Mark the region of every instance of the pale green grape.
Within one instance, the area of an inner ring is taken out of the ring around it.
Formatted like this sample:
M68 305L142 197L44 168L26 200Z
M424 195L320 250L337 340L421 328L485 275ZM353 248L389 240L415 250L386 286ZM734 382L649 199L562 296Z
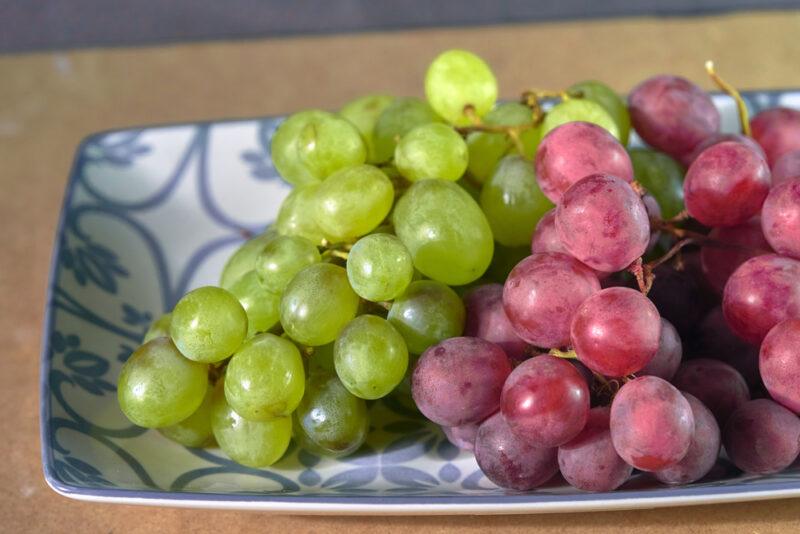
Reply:
M454 49L446 51L435 58L428 68L425 79L425 91L427 99L433 109L448 122L457 125L466 125L471 123L471 119L465 112L465 106L472 106L476 115L481 117L491 110L497 98L498 88L495 77L488 65L479 57L467 51Z
M500 161L491 177L483 186L480 198L480 204L492 229L493 237L500 243L507 246L520 246L530 244L533 232L540 218L554 206L539 188L532 163L520 156L507 156Z
M367 148L367 163L374 163L378 162L375 149L374 136L374 132L377 121L383 111L394 101L394 97L387 95L375 94L377 95L367 95L359 98L348 103L339 111L339 115L352 123L360 132Z
M362 298L375 302L394 299L404 291L412 279L414 271L411 255L401 241L395 236L387 234L371 234L360 239L352 248L349 254L346 267L349 282L354 291Z
M209 385L201 405L187 418L173 425L167 427L159 428L158 432L171 440L187 447L204 447L212 445L214 441L211 425L211 410L213 398L213 386Z
M455 183L441 180L425 180L414 183L397 203L392 218L397 235L411 253L415 268L430 278L452 285L461 285L469 283L482 275L491 261L494 243L491 229L481 209L468 193Z
M227 261L221 273L219 285L223 288L230 290L236 281L247 273L254 269L256 259L265 245L278 235L278 233L275 228L270 228L263 233L252 238L244 242L230 257Z
M248 322L247 335L249 337L257 333L264 332L270 329L279 321L280 309L280 295L266 290L261 284L255 271L250 271L239 279L229 290L239 301L246 313Z
M481 184L473 180L471 176L466 176L456 182L465 192L467 192L474 201L479 203L480 197L481 188Z
M362 165L340 170L335 173L319 186L315 195L315 206L313 214L318 225L331 241L346 241L366 234L379 225L386 217L391 209L394 198L394 189L392 183L380 169L369 165Z
M436 178L454 181L459 179L466 169L468 161L468 152L466 144L462 137L450 126L440 123L431 123L415 127L403 136L396 146L394 158L394 162L401 175L412 182L429 178Z
M601 105L609 114L616 123L619 129L621 145L627 145L631 126L630 116L626 105L623 99L612 89L601 82L593 80L589 80L574 84L566 91L570 93L579 92L583 98L593 101Z
M227 367L224 382L225 395L228 402L237 413L250 421L264 421L278 417L290 415L298 405L303 395L305 379L304 366L299 350L292 342L269 333L256 335L246 342L232 357Z
M420 125L435 122L441 122L441 118L435 113L427 103L417 98L409 97L407 98L397 98L381 113L375 126L373 137L376 163L382 163L392 158L397 141L413 128Z
M619 140L621 137L620 129L615 121L603 106L592 100L573 98L561 102L546 113L541 129L541 136L543 137L551 130L565 123L578 121L589 122L604 128Z
M357 314L359 298L349 285L345 269L329 263L319 263L307 267L298 273L285 289L281 302L281 323L286 333L294 340L304 345L315 346L323 345L334 341L340 330Z
M462 300L451 288L442 283L431 280L413 281L405 293L393 302L387 318L405 340L409 351L415 354L420 354L429 347L448 338L460 336L463 331L465 320L465 310Z
M166 427L177 423L187 418L201 405L207 388L208 378L208 366L185 358L168 337L158 337L137 348L123 366L118 379L117 390L119 407L129 420L140 426L150 428Z
M263 467L271 465L280 459L288 448L292 434L292 417L280 417L264 422L249 421L237 413L227 402L223 389L223 382L219 381L215 387L212 408L212 427L214 436L221 449L232 459L238 463L250 467Z
M325 237L315 220L313 213L315 209L315 196L320 184L311 184L294 188L283 202L278 213L275 228L280 235L294 235L302 237L317 245L321 244ZM255 267L255 256L251 268ZM256 255L263 250L263 245Z
M334 355L336 372L342 383L352 394L364 399L375 399L383 397L393 390L403 378L408 365L408 350L404 339L388 321L375 315L361 315L353 320L344 328L335 342Z
M482 183L489 177L500 159L509 152L517 153L516 146L510 137L504 133L480 132L472 132L467 137L467 142L469 153L469 160L468 169L475 179ZM532 110L521 103L510 102L498 105L484 117L483 123L492 126L517 126L528 125L532 123ZM524 150L524 156L533 157L539 142L538 127L534 127L522 131L520 135Z
M170 335L171 313L165 313L153 322L145 334L143 341L145 343L158 337L169 337Z
M356 451L365 441L369 427L369 420L365 401L349 392L335 375L321 373L312 375L308 379L304 397L294 414L295 436L302 447L310 451L330 456L343 456Z
M329 375L335 373L334 354L334 347L335 343L330 343L325 345L314 347L312 355L308 360L308 375L321 373Z
M199 362L212 363L225 359L236 351L246 336L248 327L248 320L245 310L234 295L223 289L211 286L206 286L191 291L179 300L172 313L171 333L172 339L182 354L188 358Z
M279 236L268 244L262 251L256 262L256 271L263 287L269 291L280 295L286 286L297 273L307 266L321 261L321 257L316 245L301 236Z
M672 218L684 209L684 192L683 187L684 171L680 164L669 156L663 153L654 150L642 148L635 148L629 150L636 180L655 198L658 203L664 218Z

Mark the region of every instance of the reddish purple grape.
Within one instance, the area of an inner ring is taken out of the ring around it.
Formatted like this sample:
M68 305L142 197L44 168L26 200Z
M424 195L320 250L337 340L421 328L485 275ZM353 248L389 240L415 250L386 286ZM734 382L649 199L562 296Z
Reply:
M475 439L480 425L475 423L472 423L454 427L441 427L445 435L450 442L459 449L471 451L474 450Z
M466 312L466 319L464 331L465 336L481 338L496 344L500 346L511 360L517 362L525 360L525 351L528 344L516 334L503 308L503 286L499 284L486 284L473 289L464 296L464 301Z
M687 454L677 463L655 472L654 476L663 483L671 485L682 485L691 483L701 479L708 474L716 463L720 451L721 433L720 428L712 412L696 397L683 391L684 396L690 404L695 423L690 445Z
M673 325L665 319L661 317L661 332L659 340L659 347L654 357L637 373L642 376L656 376L665 380L670 381L675 374L681 364L682 356L682 343L677 331Z
M523 491L532 489L545 483L558 471L557 448L538 447L526 440L520 438L512 431L501 414L497 413L480 425L475 442L475 455L478 465L487 478L499 486L505 488Z
M694 418L690 404L676 388L664 380L654 376L644 376L625 383L615 397L611 405L610 424L611 437L616 451L627 463L643 471L657 471L679 462L688 452L695 426Z
M770 246L779 254L800 259L800 176L796 179L787 181L772 188L763 205L761 223L764 235Z
M701 358L687 361L681 365L672 381L673 385L682 391L687 392L697 397L713 413L720 425L724 425L731 413L737 408L750 400L750 394L748 386L743 377L731 366L721 361L713 359Z
M755 217L737 226L715 228L710 232L709 236L713 241L709 244L702 245L700 253L702 270L709 284L721 294L729 277L739 266L750 258L772 252L770 245L764 237L761 227L761 218Z
M753 137L763 149L766 154L770 166L774 165L780 157L791 151L800 150L800 111L787 108L773 108L761 112L754 117L750 123Z
M709 96L698 86L679 76L659 75L648 79L636 86L629 95L628 102L632 125L641 137L650 145L680 160L685 160L698 144L719 131L720 125L720 115Z
M646 194L640 198L645 207L649 220L662 220L662 211L656 199L651 194ZM650 252L655 246L657 244L660 237L660 232L656 231L651 233L646 252Z
M766 155L760 145L751 137L742 134L730 133L715 133L697 145L690 155L683 163L687 167L706 149L717 144L730 141L742 143L756 151L766 160Z
M585 265L565 254L555 253L540 253L528 257L515 266L507 278L503 292L503 303L506 314L517 334L527 342L539 347L559 347L568 345L570 341L570 325L574 312L581 303L592 294L600 290L600 284L594 273Z
M556 252L571 255L561 241L555 223L555 215L556 211L555 208L548 211L539 221L532 237L531 248L532 254L547 252ZM608 277L610 273L598 271L590 268L598 277L601 281Z
M762 204L768 193L771 183L769 168L766 162L756 151L741 143L728 141L711 146L700 154L688 169L684 183L684 199L688 213L704 225L712 227L739 225L758 214Z
M558 448L558 461L561 474L570 485L584 491L611 491L617 488L630 478L633 468L618 455L612 443L609 426L610 408L606 407L591 408L584 429L573 439Z
M723 361L731 366L739 372L751 388L757 387L760 383L760 378L758 366L758 348L744 341L734 334L726 322L721 306L717 306L701 322L695 338L696 345L693 352L697 356L717 359Z
M776 160L772 166L772 188L784 182L793 179L800 178L800 148L786 153Z
M753 474L769 474L781 471L793 463L800 452L800 419L786 408L768 399L755 399L741 406L731 415L724 428L723 441L728 456L740 470Z
M637 372L650 362L658 351L661 332L661 319L655 306L646 296L636 290L620 287L613 287L599 291L584 301L575 313L571 326L571 340L579 360L592 370L606 376L619 377Z
M778 324L767 334L761 346L759 358L760 373L766 388L773 399L782 405L800 415L800 319L789 319Z
M440 425L453 427L481 421L499 409L502 387L511 370L508 358L501 348L494 344L478 338L457 337L445 340L429 348L420 356L412 375L412 396L420 411L430 420Z
M542 355L527 360L514 369L507 379L503 388L501 400L501 411L510 428L522 438L538 445L548 447L556 447L574 438L585 425L590 406L590 393L585 379L576 368L560 358L548 355Z
M628 182L633 182L633 170L630 158L624 147L605 129L592 123L576 121L567 123L557 127L546 134L537 149L535 163L537 180L541 190L552 202L558 203L562 195L572 184L589 175L600 173L614 175Z
M800 317L800 261L772 254L753 257L740 266L729 279L723 294L723 310L726 321L735 334L752 344L759 344L770 329L783 320Z
M639 196L628 183L612 175L594 174L579 180L566 191L556 209L556 225L559 237L567 250L577 259L596 270L610 272L622 270L644 254L650 240L650 225L646 208Z

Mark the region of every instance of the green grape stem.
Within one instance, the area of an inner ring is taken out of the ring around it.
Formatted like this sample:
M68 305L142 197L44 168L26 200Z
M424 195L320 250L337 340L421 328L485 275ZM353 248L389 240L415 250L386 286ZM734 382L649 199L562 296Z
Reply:
M705 68L712 81L724 92L731 97L732 97L736 104L739 116L742 133L746 136L752 137L749 120L749 116L747 107L738 90L732 85L726 81L717 74L712 59L705 62Z
M559 358L570 359L577 359L577 355L574 349L570 349L565 351L563 351L557 348L552 348L548 353L549 355L554 356Z

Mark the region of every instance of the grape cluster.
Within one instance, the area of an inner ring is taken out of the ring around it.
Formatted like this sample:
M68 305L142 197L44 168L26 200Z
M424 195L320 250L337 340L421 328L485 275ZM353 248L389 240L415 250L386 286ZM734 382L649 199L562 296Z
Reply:
M724 451L744 472L761 474L782 471L800 455L800 251L800 112L783 108L764 111L749 121L741 104L742 134L720 134L720 117L709 96L689 80L674 76L654 76L634 88L626 102L600 81L581 82L561 91L526 91L519 102L497 103L497 79L483 60L464 50L449 50L432 61L425 78L426 100L372 94L349 103L336 114L312 109L284 120L272 139L272 159L283 179L296 186L281 206L275 225L244 243L225 264L218 287L195 288L154 324L120 373L117 397L130 420L191 448L216 444L236 462L255 467L271 465L285 453L291 439L319 455L347 455L360 448L370 429L368 403L389 395L405 396L457 446L472 451L486 476L501 487L529 491L560 472L569 484L586 491L609 491L624 485L636 468L671 486L705 478ZM713 80L741 103L737 92L706 65ZM632 128L651 148L627 148Z

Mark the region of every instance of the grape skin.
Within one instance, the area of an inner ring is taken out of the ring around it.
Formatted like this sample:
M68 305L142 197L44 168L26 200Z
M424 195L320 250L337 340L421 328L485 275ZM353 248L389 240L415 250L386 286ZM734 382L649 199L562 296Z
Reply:
M672 218L684 209L683 184L685 171L679 163L666 154L651 149L641 148L633 148L628 151L633 167L633 173L637 181L656 199L665 218Z
M724 425L731 413L750 400L750 391L744 379L733 367L719 360L700 358L685 362L680 368L672 381L673 385L682 391L694 395L712 412L720 425Z
M276 229L270 228L270 229L244 242L230 257L227 261L221 273L219 285L224 289L230 290L233 285L243 276L255 268L256 259L265 246L278 235ZM294 189L290 195L291 196L299 189Z
M620 141L622 145L627 145L631 126L630 116L625 102L615 91L603 83L595 80L588 80L574 84L567 89L567 93L571 94L581 92L581 98L595 102L601 105L608 114L612 117L618 128Z
M717 133L708 137L703 141L699 143L692 153L690 157L683 162L688 166L691 165L704 150L714 145L724 142L737 142L745 145L757 153L766 161L766 155L761 147L753 138L742 134L721 133Z
M259 333L267 331L278 323L280 316L280 295L271 292L263 288L255 271L250 271L235 282L230 288L230 292L238 299L246 314L248 323L247 338Z
M165 427L158 428L158 432L169 439L186 447L205 447L213 445L214 440L211 423L211 410L213 402L213 386L209 385L201 405L187 418L173 425Z
M568 99L559 103L546 114L541 127L541 133L543 137L553 130L563 125L574 122L592 123L606 130L616 139L620 139L621 135L618 125L604 107L593 101L586 99Z
M289 194L280 207L276 221L275 228L280 235L296 235L307 239L316 245L321 244L325 238L314 217L316 193L320 185L316 183L300 187L295 187ZM248 270L255 268L256 256L263 250L263 246L254 256L253 263L249 265Z
M464 329L465 311L462 301L451 288L439 282L427 280L419 280L411 283L405 293L393 302L387 317L390 322L404 338L411 353L420 354L431 346L443 340L461 335Z
M671 323L662 317L661 320L661 332L659 340L659 347L654 357L636 374L642 376L656 376L665 380L671 381L681 364L683 349L681 340L677 331Z
M766 154L770 166L774 165L781 156L793 150L800 150L800 111L787 108L780 107L762 111L752 118L750 124L753 137L763 149Z
M396 98L380 115L376 123L373 136L374 144L374 163L384 163L393 156L398 139L400 139L414 127L424 124L441 121L441 119L427 103L417 98L410 97L406 98Z
M551 209L543 215L537 224L531 239L531 254L550 252L561 253L571 255L560 239L555 222L556 209ZM586 266L595 273L598 279L602 280L607 277L609 273L598 271Z
M504 310L502 298L503 288L502 284L487 284L473 288L463 298L466 314L466 320L464 330L464 336L481 338L499 345L513 362L522 361L525 357L525 351L528 344L517 335Z
M142 344L146 343L151 340L160 337L169 337L170 335L171 313L165 313L159 317L159 318L152 322L143 339Z
M484 183L492 173L496 165L505 154L517 154L517 149L508 134L478 131L469 133L466 139L469 155L468 169L471 176L479 183ZM483 118L483 123L492 126L513 126L532 125L532 112L530 108L518 102L507 102L498 105ZM523 146L523 155L530 159L535 153L539 143L539 127L529 127L519 134L520 140Z
M305 238L298 236L279 236L268 243L257 257L255 267L261 286L270 292L280 295L291 280L300 270L307 266L321 261L320 253L315 245Z
M441 123L430 123L415 127L400 139L395 149L394 162L401 175L412 182L431 178L456 181L463 175L468 163L468 151L466 143L458 133L451 127Z
M732 414L725 426L723 434L723 442L729 457L738 468L747 473L754 474L765 474L776 473L786 468L794 462L800 452L800 419L786 408L768 399L755 399L741 406Z
M725 319L721 305L717 306L706 315L700 324L696 337L696 347L693 355L715 358L729 364L739 372L751 388L757 388L761 382L761 378L759 374L759 357L758 347L749 344L741 339L732 332Z
M763 204L761 222L763 233L770 246L779 254L800 259L800 178L788 180L772 188Z
M772 398L785 407L800 414L800 319L789 319L778 324L772 328L765 338L760 348L759 361L760 373L766 388Z
M715 290L722 293L729 278L738 267L750 258L772 252L770 245L765 238L762 229L762 223L760 217L756 217L736 226L715 228L708 234L714 243L702 246L700 252L701 266L706 279Z
M366 163L374 163L378 162L375 148L374 133L376 124L382 112L391 105L395 98L393 96L380 94L366 95L349 102L340 109L339 115L353 124L361 135L367 150Z
M494 106L498 92L497 82L490 68L481 58L465 50L452 49L444 52L435 58L428 67L425 78L425 91L426 97L432 108L450 123L461 126L471 124L471 118L465 112L465 107L471 106L476 116L483 117Z
M401 241L395 236L382 233L375 233L364 237L357 241L350 251L346 266L348 279L354 291L362 298L375 302L391 300L401 295L412 281L414 270L411 255Z
M455 427L441 427L448 441L456 447L462 450L473 451L478 431L480 425L475 423L471 424L467 424Z
M786 181L798 178L800 178L800 148L786 153L776 160L772 167L772 186L775 187Z

